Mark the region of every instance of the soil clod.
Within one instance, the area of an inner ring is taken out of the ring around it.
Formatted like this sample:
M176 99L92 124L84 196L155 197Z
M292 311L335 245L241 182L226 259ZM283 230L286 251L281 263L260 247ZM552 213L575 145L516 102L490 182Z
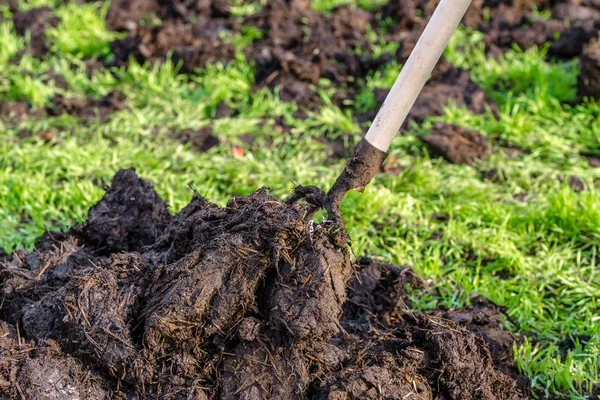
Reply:
M588 157L588 163L590 167L595 168L600 168L600 157Z
M33 109L28 102L20 100L0 100L0 121L12 124L16 124L24 121L30 118L37 118L42 116L44 112L43 108Z
M569 188L576 192L580 192L584 190L585 189L585 185L584 181L580 178L576 176L570 176L568 180L568 184Z
M70 98L60 94L56 96L52 99L52 105L47 107L48 114L56 116L64 114L69 114L82 119L88 123L98 122L103 123L107 122L111 114L114 112L125 109L125 95L120 91L113 91L101 99L97 100L90 97L84 98Z
M479 132L443 123L437 123L430 134L420 138L429 148L433 153L442 157L448 161L455 164L471 164L477 159L484 159L487 157L488 147L486 138Z
M163 233L171 219L166 203L158 196L149 183L138 178L133 170L122 170L116 174L111 185L102 200L90 209L85 223L73 230L74 234L86 243L108 253L113 253L123 251L139 251L144 246L152 245Z
M578 80L579 96L584 97L586 96L591 98L600 99L600 38L594 40L587 45L583 54L581 57L581 72Z
M411 313L409 294L427 286L410 268L392 266L365 259L357 263L351 261L344 227L331 221L320 224L306 218L316 205L325 201L326 194L312 190L300 194L310 203L279 202L262 189L248 196L232 198L223 209L198 196L174 217L149 183L138 178L132 170L119 171L103 199L89 211L88 221L68 232L43 235L33 252L22 251L7 257L0 267L0 393L9 397L62 398L335 399L404 399L416 395L423 399L450 398L519 399L524 396L510 376L511 360L498 357L492 339L511 345L496 327L500 323L494 308L468 309L442 316Z
M199 152L205 152L219 144L219 139L213 134L213 130L209 127L205 127L198 130L188 129L173 133L171 137L184 144L191 143L191 148Z
M13 16L13 22L16 32L23 37L29 30L30 34L30 47L32 56L40 58L44 56L49 51L49 46L46 42L45 37L45 30L49 27L56 27L59 22L59 18L54 16L52 8L46 7L32 9L25 11L18 11Z

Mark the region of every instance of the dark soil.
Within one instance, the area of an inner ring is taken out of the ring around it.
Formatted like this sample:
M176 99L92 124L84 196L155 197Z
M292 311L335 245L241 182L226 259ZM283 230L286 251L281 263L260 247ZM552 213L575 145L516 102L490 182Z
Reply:
M194 150L200 152L204 152L218 145L219 141L210 127L206 127L198 130L188 129L176 132L171 135L172 138L177 140L184 144L191 143L190 147Z
M49 51L49 46L45 40L45 30L49 27L53 27L57 26L59 22L59 18L53 15L52 9L48 7L44 7L23 11L17 11L13 16L13 21L17 34L24 36L29 30L30 34L30 44L31 54L35 57L42 57Z
M52 69L48 73L44 74L44 79L43 77L42 82L49 84L55 87L56 88L63 90L67 90L68 86L68 83L64 76L60 74L55 73Z
M579 96L583 97L586 96L592 98L600 99L600 37L587 45L581 59L581 72L578 80Z
M8 100L6 101L0 100L0 121L11 124L16 124L26 120L29 118L34 118L41 117L45 111L41 108L33 109L28 102L20 100Z
M533 46L540 46L547 42L552 43L548 55L563 58L572 58L580 55L585 44L598 34L600 27L600 6L591 2L583 3L578 0L557 1L531 0L510 1L502 0L486 0L473 2L471 18L466 20L467 25L477 28L485 33L485 43L488 52L493 55L498 55L515 45L525 50ZM538 16L532 11L532 7L537 7L540 12L550 12L551 18L547 19ZM482 15L483 7L489 7L489 17L486 21L476 17Z
M518 387L528 387L527 378L517 374L513 361L513 344L519 340L514 334L501 329L503 322L503 316L504 310L486 299L480 297L471 298L471 306L456 310L438 310L435 315L454 322L465 327L471 332L483 338L487 345L494 361L494 365L501 371L517 380Z
M580 192L584 190L585 189L585 185L584 181L580 178L576 176L570 176L568 180L568 184L569 188L576 192Z
M563 58L572 58L580 55L584 44L597 35L600 29L600 5L594 0L589 1L573 0L554 1L540 0L474 0L463 21L465 25L483 32L487 51L492 55L500 55L515 44L523 50L549 42L552 44L548 55ZM405 22L398 27L403 30L421 28L433 13L435 3L424 0L406 0L391 3L385 7L386 15L395 16ZM541 12L550 12L550 18L546 19L537 15L532 10L534 6ZM415 13L417 9L422 11L418 18Z
M422 10L427 17L435 10L433 2L405 1L391 2L377 11L371 13L345 6L335 9L330 16L316 13L310 9L308 1L275 1L253 20L266 32L264 38L254 43L248 53L254 60L257 66L256 81L277 88L283 100L296 100L302 108L316 109L322 104L310 86L317 84L320 79L325 78L333 82L336 87L347 87L337 93L334 99L338 106L343 107L354 98L356 91L355 83L365 78L369 72L377 69L395 59L402 63L406 62L428 20L417 16L417 10ZM455 98L458 104L467 106L476 113L484 112L486 104L492 104L481 89L472 81L467 73L452 67L446 62L442 61L435 70L434 75L421 94L409 118L420 122L428 116L441 114L450 97ZM373 56L370 50L372 46L366 36L368 25L374 29L381 40L399 44L396 54L385 54L377 58ZM389 90L379 88L376 92L376 101L381 104ZM379 22L387 18L396 21L390 29L379 28ZM377 110L358 117L362 121L371 121Z
M574 26L567 29L560 35L559 39L553 42L549 50L549 54L565 58L575 58L582 54L585 44L589 42L594 37L593 33L580 26Z
M600 158L596 157L588 157L588 162L590 166L591 167L596 168L600 168Z
M18 132L17 137L20 140L25 140L31 138L36 138L41 140L46 143L51 143L54 145L60 144L60 140L56 138L56 130L51 128L49 129L45 129L35 132L31 130L27 129L23 129Z
M223 40L221 34L239 30L235 21L230 17L229 12L220 0L192 1L176 1L160 4L155 0L121 0L112 2L106 20L107 25L117 30L129 30L129 36L115 41L110 45L117 65L125 65L131 56L140 62L164 60L168 53L172 53L171 59L176 63L181 63L181 71L185 73L193 72L195 68L203 67L205 63L231 60L234 56L234 47ZM144 24L138 22L146 15L157 15L162 22L156 25L150 21Z
M107 14L105 21L107 30L124 31L126 30L133 31L142 20L148 16L159 16L161 9L158 1L154 0L113 0Z
M125 95L120 91L113 91L104 97L98 100L88 96L87 98L69 98L59 94L52 99L52 105L47 107L47 111L49 115L56 116L64 114L69 114L82 119L88 123L98 122L103 123L107 122L110 116L113 112L125 109Z
M174 217L149 184L137 177L133 170L119 171L103 199L90 210L88 221L66 233L45 234L37 243L35 252L15 252L0 267L0 398L187 399L404 399L408 398L517 399L525 397L515 382L516 373L508 355L514 338L499 328L501 320L496 307L482 301L469 308L426 315L408 311L408 293L426 288L424 282L410 270L367 260L351 262L345 230L335 223L318 224L304 218L313 206L293 202L281 203L262 189L251 195L233 198L222 209L197 196Z
M488 147L486 138L479 132L443 123L437 123L430 134L420 138L429 148L433 154L443 157L448 161L455 164L471 164L477 159L484 159L487 157Z
M326 78L338 86L345 85L349 77L358 78L365 77L368 72L392 60L391 54L378 60L372 57L365 37L368 25L375 25L374 17L366 11L345 6L335 9L331 15L320 14L310 9L310 2L298 0L287 1L276 0L267 5L259 15L251 18L250 22L266 32L265 37L253 43L247 54L253 59L256 65L256 83L279 88L280 98L285 101L296 100L302 108L316 109L321 104L318 96L309 86L317 84L321 78ZM361 49L365 53L360 56L357 49Z
M492 169L484 171L482 171L482 177L484 180L488 180L495 183L501 183L509 179L505 172L497 169L498 168L492 168Z

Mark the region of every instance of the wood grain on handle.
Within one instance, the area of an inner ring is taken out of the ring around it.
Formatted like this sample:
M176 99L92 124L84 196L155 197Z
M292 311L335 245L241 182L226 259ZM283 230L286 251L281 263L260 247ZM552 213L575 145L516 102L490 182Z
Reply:
M447 45L450 39L469 7L471 0L441 0L405 65L378 113L365 138L370 144L383 152L387 152L392 141L402 125Z

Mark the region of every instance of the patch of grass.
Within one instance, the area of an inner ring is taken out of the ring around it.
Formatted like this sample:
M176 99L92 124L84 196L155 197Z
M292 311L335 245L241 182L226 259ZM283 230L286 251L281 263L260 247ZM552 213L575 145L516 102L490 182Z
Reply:
M248 47L256 40L260 39L264 36L264 32L256 27L249 26L245 26L241 28L241 32L233 34L227 31L222 31L220 35L224 41L234 46L235 48L240 50Z
M314 10L322 12L329 12L342 5L352 4L355 3L351 0L317 0L311 2L311 6Z
M503 104L511 101L513 97L519 96L523 99L536 100L539 104L552 102L559 106L561 102L570 102L575 100L576 80L579 70L576 60L565 63L550 63L546 62L547 45L540 49L533 47L524 52L516 48L503 54L497 59L486 58L482 33L465 29L459 29L452 38L451 43L445 54L446 58L455 65L469 70L474 80L490 93L495 101Z
M379 8L388 2L385 0L313 0L311 2L311 6L314 10L322 12L331 12L336 8L343 5L349 5L358 7L362 8L366 10L375 10Z
M257 1L239 0L230 0L229 3L230 11L232 15L237 17L250 16L259 13L262 9L267 3L266 0Z
M4 67L2 74L0 76L0 95L5 98L11 100L25 100L36 107L42 107L54 93L53 87L43 82L41 78L48 70L49 63L35 58L25 54L20 60L18 64L12 63Z
M357 123L353 119L352 115L348 110L343 111L338 107L334 105L331 99L324 91L320 92L324 105L319 112L308 112L308 117L304 120L295 121L295 125L299 131L306 135L314 137L325 137L333 140L343 135L355 135L360 134L361 130Z
M387 64L379 70L370 73L366 78L366 82L357 95L354 101L354 107L357 112L365 112L374 109L377 105L374 94L374 90L379 88L390 89L393 85L402 68L396 61L394 61Z
M399 47L399 42L396 41L388 42L378 35L378 34L371 26L367 26L365 38L369 43L369 48L371 53L371 57L377 59L387 54L388 55L393 56L396 52Z
M46 7L55 8L61 4L61 0L18 0L18 6L19 10L24 11L36 8Z
M84 97L87 95L91 95L95 97L100 97L106 95L117 86L117 81L110 70L104 69L96 70L90 75L87 70L85 62L77 57L70 55L63 55L59 57L51 57L48 61L50 70L55 74L63 77L67 83L67 94L73 97Z
M75 55L88 58L96 57L96 58L109 56L110 50L110 42L122 35L113 32L107 31L104 20L111 2L78 4L75 1L70 3L57 9L56 12L61 21L57 27L46 29L46 35L47 39L52 45L51 50L55 53L59 53Z
M14 25L10 22L5 21L0 23L0 42L2 45L0 48L0 65L3 66L16 56L18 52L24 48L24 42L23 38L19 37L16 33L14 29Z

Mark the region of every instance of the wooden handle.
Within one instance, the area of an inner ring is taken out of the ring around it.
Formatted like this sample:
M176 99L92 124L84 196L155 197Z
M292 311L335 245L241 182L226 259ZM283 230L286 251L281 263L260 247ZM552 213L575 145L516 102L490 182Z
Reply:
M430 20L377 115L365 138L370 144L383 152L387 152L392 141L396 135L441 56L455 30L464 16L472 0L441 0L438 6Z

